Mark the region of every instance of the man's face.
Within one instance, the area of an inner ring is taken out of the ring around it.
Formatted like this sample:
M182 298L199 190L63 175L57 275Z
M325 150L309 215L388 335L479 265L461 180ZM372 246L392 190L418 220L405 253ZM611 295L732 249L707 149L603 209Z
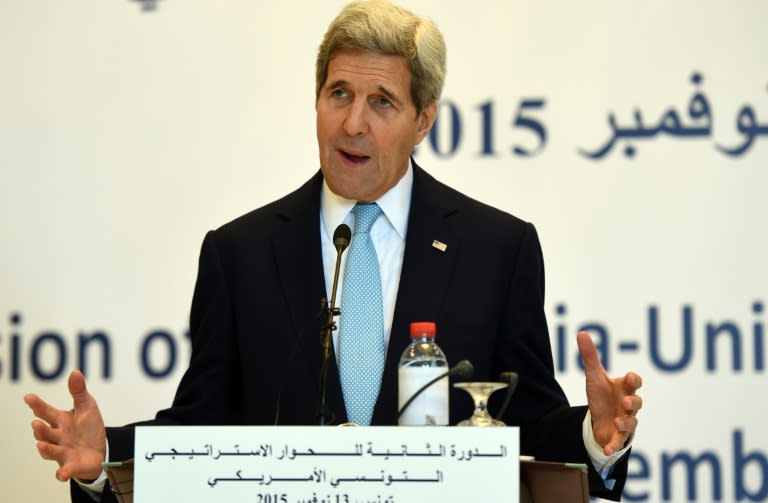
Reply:
M410 153L429 131L435 119L436 103L431 103L418 115L410 94L411 74L407 60L403 57L356 50L343 50L335 53L328 65L327 77L316 102L317 130L321 169L331 190L344 198L365 202L375 200L392 188L407 171Z

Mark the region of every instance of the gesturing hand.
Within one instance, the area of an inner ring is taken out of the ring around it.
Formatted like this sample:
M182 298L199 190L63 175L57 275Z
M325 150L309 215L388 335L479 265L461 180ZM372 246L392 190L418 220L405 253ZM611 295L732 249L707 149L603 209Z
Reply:
M31 424L34 436L37 441L37 448L42 458L56 461L59 466L56 472L56 478L61 481L66 481L73 477L84 480L95 480L101 473L106 451L106 433L104 423L96 401L86 388L85 379L80 371L75 370L69 375L68 388L73 400L73 408L69 410L61 410L50 405L35 394L26 394L23 399L38 419L34 419Z
M638 423L636 415L642 405L642 398L634 393L642 386L642 378L637 374L629 371L624 377L612 378L607 374L598 357L596 348L588 333L580 332L577 337L578 348L584 363L587 400L592 419L592 429L595 439L603 448L604 453L609 456L622 448L628 439L635 431Z

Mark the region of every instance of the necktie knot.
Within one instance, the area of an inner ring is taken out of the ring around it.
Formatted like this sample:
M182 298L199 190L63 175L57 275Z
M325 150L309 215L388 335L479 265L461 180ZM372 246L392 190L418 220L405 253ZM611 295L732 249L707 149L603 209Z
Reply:
M374 223L382 212L381 208L375 203L357 203L352 210L355 216L355 227L354 234L369 234Z

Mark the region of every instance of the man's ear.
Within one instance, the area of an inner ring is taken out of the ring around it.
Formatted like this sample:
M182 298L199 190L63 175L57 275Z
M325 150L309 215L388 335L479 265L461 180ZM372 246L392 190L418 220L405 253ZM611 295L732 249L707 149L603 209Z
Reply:
M437 99L428 104L419 114L418 121L419 121L417 133L417 143L418 145L429 132L433 126L436 118L437 110Z

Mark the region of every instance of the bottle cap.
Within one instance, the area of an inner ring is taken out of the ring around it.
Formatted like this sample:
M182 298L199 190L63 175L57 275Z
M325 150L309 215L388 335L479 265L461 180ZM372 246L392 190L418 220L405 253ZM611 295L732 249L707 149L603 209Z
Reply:
M410 326L410 334L411 338L422 338L420 337L434 338L436 333L436 324L433 322L412 322Z

